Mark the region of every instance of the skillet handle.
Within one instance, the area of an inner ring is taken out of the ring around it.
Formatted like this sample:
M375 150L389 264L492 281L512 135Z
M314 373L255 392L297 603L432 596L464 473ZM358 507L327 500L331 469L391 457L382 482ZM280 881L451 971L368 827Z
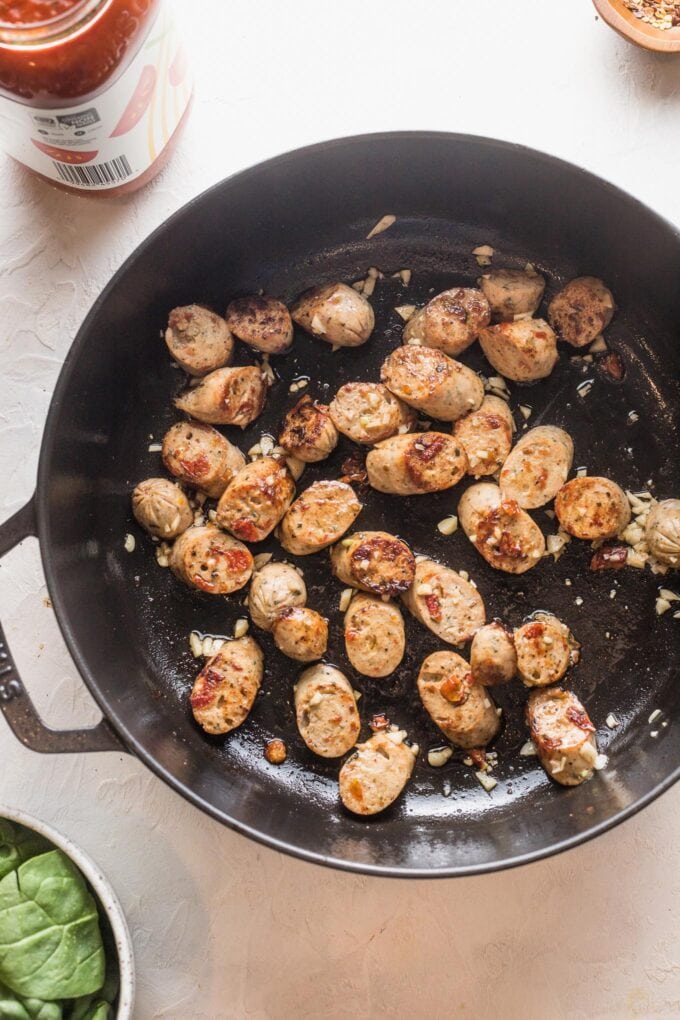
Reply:
M46 753L74 753L88 751L127 751L105 718L93 727L77 730L55 730L48 727L41 720L20 678L8 647L4 632L0 623L0 709L14 734L25 746L34 751ZM34 496L26 505L0 526L0 558L27 537L37 535Z

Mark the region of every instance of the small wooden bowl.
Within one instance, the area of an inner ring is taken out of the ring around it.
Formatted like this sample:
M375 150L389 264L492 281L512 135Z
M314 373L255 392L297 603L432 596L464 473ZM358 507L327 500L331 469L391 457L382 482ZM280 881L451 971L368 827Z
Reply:
M660 30L635 17L632 11L625 7L623 0L593 0L594 5L602 18L608 25L625 38L646 49L659 52L672 53L680 53L680 26L665 30Z

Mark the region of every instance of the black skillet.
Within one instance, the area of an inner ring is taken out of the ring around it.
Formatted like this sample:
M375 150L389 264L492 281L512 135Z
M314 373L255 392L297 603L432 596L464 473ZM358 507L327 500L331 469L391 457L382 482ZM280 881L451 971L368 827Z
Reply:
M329 574L327 554L301 559L312 604L331 619L330 659L346 670L358 690L365 733L372 713L384 710L423 750L405 797L369 822L347 815L337 801L337 762L321 762L306 751L295 730L291 694L297 670L260 634L267 664L264 686L246 725L223 739L209 739L192 723L187 696L198 665L187 648L191 629L227 635L243 611L243 592L226 600L190 592L155 563L153 547L131 520L128 494L136 481L161 472L160 457L147 449L177 417L170 402L185 380L172 366L159 335L171 306L201 301L222 312L231 296L263 289L288 301L308 286L337 279L355 281L374 265L387 273L372 296L378 326L368 345L336 352L299 333L291 355L271 361L279 377L261 419L246 432L225 430L245 449L275 427L295 398L287 391L291 379L307 375L310 395L327 400L342 381L378 378L380 363L401 338L396 305L421 302L448 285L473 283L479 271L471 249L490 243L496 265L523 266L529 259L549 278L548 294L574 275L603 276L620 305L606 338L623 359L626 378L615 383L599 361L575 362L565 347L550 379L531 387L512 386L511 405L521 431L519 404L532 406L530 425L553 423L566 427L575 440L575 462L633 489L648 487L660 498L680 494L678 446L680 337L680 236L671 226L621 191L568 164L522 147L479 138L431 133L403 133L338 140L287 154L224 181L184 207L142 244L109 283L77 334L56 388L45 430L35 500L0 528L0 553L30 534L38 534L49 591L68 647L106 718L92 730L56 733L41 725L6 649L0 695L1 710L21 741L40 751L128 749L193 803L244 834L312 861L381 875L428 876L478 873L530 861L584 841L638 810L676 780L680 761L678 658L680 621L653 611L658 585L679 586L677 576L662 579L642 570L590 572L590 545L573 541L557 563L550 558L521 578L488 569L461 532L444 538L435 524L455 509L462 487L435 496L406 499L367 493L360 526L397 532L419 550L469 572L485 598L488 614L517 626L532 610L550 609L567 622L583 645L582 661L566 678L588 707L610 765L581 788L562 790L545 777L535 759L521 757L525 692L517 682L497 692L506 724L496 742L498 786L487 794L458 754L442 769L428 767L425 752L443 742L414 695L415 672L423 656L441 646L429 631L407 618L408 651L397 674L378 682L353 675L344 657L338 583ZM299 485L338 474L351 445L343 442L330 460L308 468ZM286 765L275 767L263 759L264 742L281 735L290 749ZM364 238L385 212L398 216L393 228L369 241ZM476 347L462 359L487 374L489 368ZM409 288L390 277L400 267L414 271ZM547 534L556 527L540 510L535 517ZM134 553L122 547L128 531L137 538ZM576 392L585 378L594 382L586 398ZM237 361L251 362L251 352L240 347ZM613 730L604 722L611 712L621 723ZM260 547L281 556L273 540Z

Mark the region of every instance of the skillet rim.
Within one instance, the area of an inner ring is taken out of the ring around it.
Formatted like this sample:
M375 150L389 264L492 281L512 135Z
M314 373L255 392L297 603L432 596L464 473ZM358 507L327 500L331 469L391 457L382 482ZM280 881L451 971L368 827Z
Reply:
M54 423L68 390L81 350L86 344L102 305L122 277L169 227L219 190L305 156L339 147L387 141L431 141L443 139L492 151L507 150L563 170L596 185L653 221L680 245L680 229L641 201L611 182L569 161L522 144L464 133L423 130L367 133L331 139L290 150L235 172L196 195L157 226L120 265L87 312L65 357L51 398L40 447L35 497L37 535L46 582L61 633L80 675L104 716L127 748L154 773L187 801L227 827L263 845L296 858L351 873L394 878L435 878L466 877L491 873L517 867L564 852L599 836L641 811L680 779L680 765L645 794L607 819L575 835L527 853L488 862L440 868L416 868L370 864L317 853L258 830L223 812L204 799L162 765L146 747L130 733L100 691L74 636L49 555L51 540L48 517L47 486L54 447Z

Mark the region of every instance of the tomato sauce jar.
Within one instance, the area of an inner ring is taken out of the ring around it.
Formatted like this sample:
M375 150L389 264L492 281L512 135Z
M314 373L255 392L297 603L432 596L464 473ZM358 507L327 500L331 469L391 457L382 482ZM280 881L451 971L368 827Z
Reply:
M117 194L137 190L158 173L172 151L189 109L193 82L168 0L0 0L0 145L19 162L50 182L77 193Z

